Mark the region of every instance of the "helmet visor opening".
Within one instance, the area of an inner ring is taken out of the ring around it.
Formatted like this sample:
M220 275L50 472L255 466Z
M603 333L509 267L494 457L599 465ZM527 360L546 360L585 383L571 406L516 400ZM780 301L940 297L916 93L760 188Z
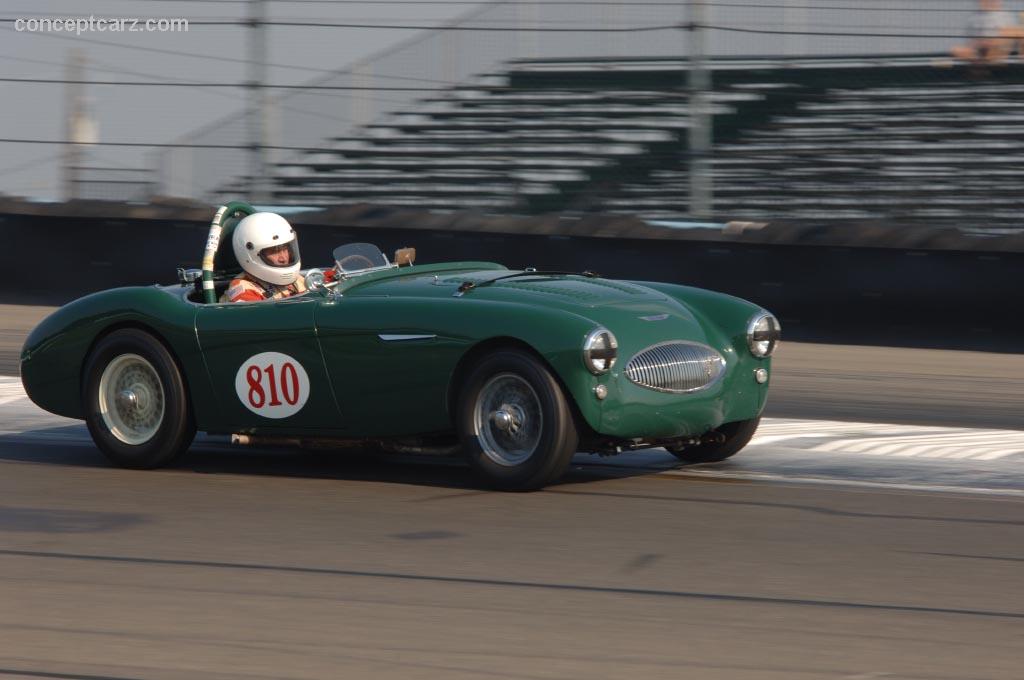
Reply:
M280 268L289 267L300 261L297 240L286 243L272 246L263 249L259 252L259 256L262 262L268 266Z

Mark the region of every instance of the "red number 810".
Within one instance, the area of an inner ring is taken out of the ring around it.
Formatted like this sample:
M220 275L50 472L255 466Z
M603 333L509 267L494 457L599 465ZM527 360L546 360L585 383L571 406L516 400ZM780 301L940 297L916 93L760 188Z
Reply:
M300 385L296 369L291 362L286 362L281 367L279 377L275 374L274 365L270 364L261 369L255 365L249 366L246 373L247 382L249 386L248 399L253 408L261 408L265 405L270 406L279 406L283 404L278 397L278 382L280 382L281 393L285 401L290 405L294 405L298 402L300 395ZM266 373L270 392L270 400L268 403L262 383L263 373Z

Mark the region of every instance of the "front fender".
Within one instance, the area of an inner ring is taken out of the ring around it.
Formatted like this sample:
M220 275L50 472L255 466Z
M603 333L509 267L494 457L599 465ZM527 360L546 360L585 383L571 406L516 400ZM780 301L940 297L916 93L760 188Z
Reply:
M583 367L580 349L587 334L595 327L593 320L559 309L514 302L464 297L425 298L412 296L361 297L351 296L324 305L317 311L317 331L328 362L328 370L358 384L371 385L372 390L346 408L350 414L360 413L356 427L376 435L378 430L425 431L449 426L453 414L449 396L458 389L458 379L476 349L483 343L509 337L530 347L552 368L589 423L599 423L599 413L582 398L592 387L589 374ZM429 337L433 339L419 343L381 343L378 333ZM336 361L348 363L342 371ZM379 413L384 409L401 417ZM385 365L387 370L377 370L377 365Z

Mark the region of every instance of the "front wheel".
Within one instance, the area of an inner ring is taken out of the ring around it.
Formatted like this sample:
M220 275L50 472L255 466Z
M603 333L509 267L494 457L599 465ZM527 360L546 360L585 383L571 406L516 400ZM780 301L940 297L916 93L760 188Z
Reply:
M87 360L84 373L83 392L87 426L96 445L113 463L123 467L138 469L149 469L164 466L187 449L196 432L187 403L187 395L180 370L166 348L150 334L138 329L121 329L100 340Z
M665 447L668 451L684 462L689 463L705 463L722 461L736 454L748 444L756 431L760 421L759 417L753 419L724 424L715 431L723 435L725 440L718 442L711 442L694 446Z
M542 487L564 474L577 447L578 437L572 412L560 385L541 361L522 351L502 350L485 357L474 366L463 385L457 407L457 426L462 446L474 471L491 487L508 490L530 490Z

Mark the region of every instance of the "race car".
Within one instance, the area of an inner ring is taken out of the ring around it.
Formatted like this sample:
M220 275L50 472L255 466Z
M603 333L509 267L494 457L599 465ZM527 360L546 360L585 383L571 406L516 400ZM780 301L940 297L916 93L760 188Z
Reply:
M187 450L197 431L230 436L237 442L361 445L392 450L447 450L461 452L486 486L512 490L538 489L561 477L576 452L611 454L661 446L685 462L720 461L740 451L753 436L765 403L780 326L774 315L745 300L697 288L663 283L610 280L591 272L512 270L490 261L416 264L413 249L400 250L393 263L373 244L347 243L333 251L333 266L305 271L309 292L279 300L232 304L213 301L240 269L230 249L221 246L241 218L254 211L242 202L218 210L207 246L213 264L200 273L179 270L179 284L123 287L88 295L55 311L30 333L21 355L21 375L27 394L40 408L85 422L97 446L115 465L148 469L166 465Z

